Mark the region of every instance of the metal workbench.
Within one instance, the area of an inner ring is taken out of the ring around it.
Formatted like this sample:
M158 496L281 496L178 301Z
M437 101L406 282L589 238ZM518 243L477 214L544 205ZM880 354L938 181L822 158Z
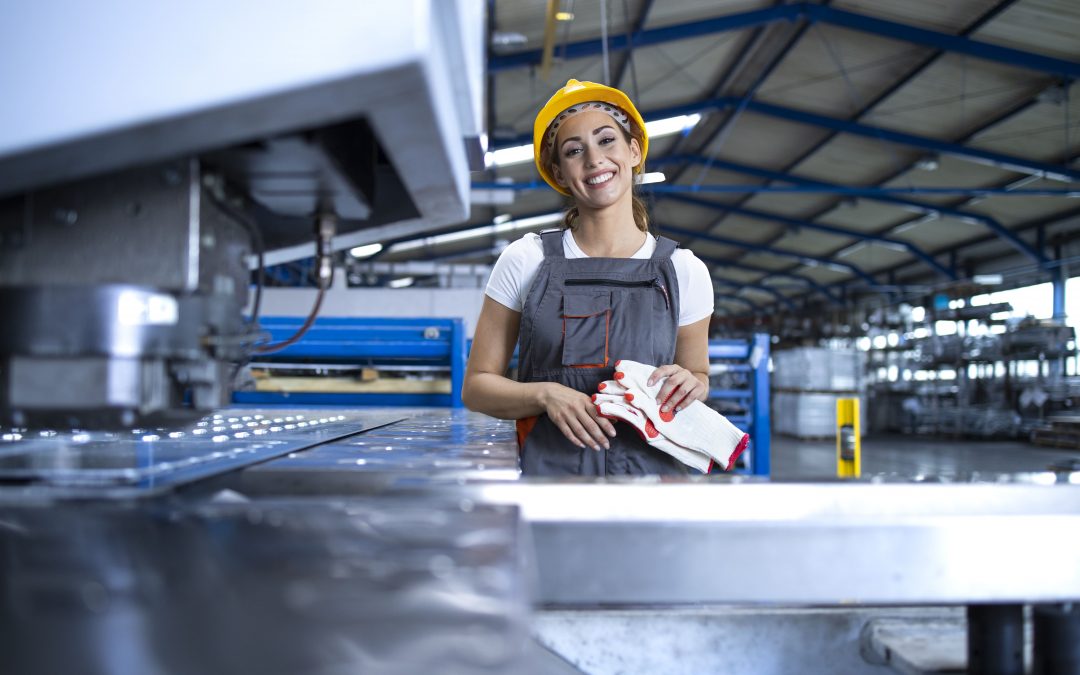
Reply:
M0 446L0 589L0 661L13 672L148 672L566 672L571 662L594 673L649 665L648 672L710 671L792 672L794 645L802 646L799 672L889 672L859 654L864 631L875 620L897 616L962 621L955 608L988 604L1045 605L1080 598L1080 473L1046 473L946 482L779 483L749 476L704 476L679 480L519 480L512 424L460 410L395 408L358 411L236 411L205 420L186 430L141 430L136 440L69 434L43 436L10 430ZM699 651L658 668L655 649L712 630L746 641L769 635L787 647ZM615 635L637 638L615 650L603 641ZM44 635L64 641L65 650L49 650Z

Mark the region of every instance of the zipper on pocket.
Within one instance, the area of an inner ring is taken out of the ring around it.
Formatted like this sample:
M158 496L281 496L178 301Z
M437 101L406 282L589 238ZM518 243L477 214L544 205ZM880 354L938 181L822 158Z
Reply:
M668 291L658 276L650 280L634 281L630 281L611 279L566 279L563 285L572 286L590 285L599 286L634 287L656 288L663 294L665 302L666 309L670 309L670 299Z

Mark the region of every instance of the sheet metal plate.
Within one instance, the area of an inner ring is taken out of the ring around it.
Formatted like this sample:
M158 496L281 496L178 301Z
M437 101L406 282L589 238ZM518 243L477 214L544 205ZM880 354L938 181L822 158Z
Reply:
M337 440L254 467L246 472L247 476L265 480L274 474L300 473L312 478L314 474L326 474L327 481L348 474L354 484L362 483L366 478L378 483L399 485L456 482L464 480L514 480L520 476L513 422L494 418L467 410L419 408L399 410L404 420L362 434Z
M184 428L135 429L130 432L101 432L0 429L0 496L14 491L19 497L38 492L53 497L118 497L151 495L176 486L386 425L403 418L395 411L238 409L221 411Z
M462 505L433 496L403 500L384 495L376 499L267 500L256 503L165 504L161 502L66 504L44 507L0 506L0 662L5 673L207 673L322 674L370 673L518 673L528 638L527 575L522 573L521 533L516 508L493 505Z

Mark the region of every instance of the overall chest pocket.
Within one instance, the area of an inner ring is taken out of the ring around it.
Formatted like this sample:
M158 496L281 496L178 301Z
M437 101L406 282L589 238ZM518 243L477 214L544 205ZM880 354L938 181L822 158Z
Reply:
M606 367L609 361L609 336L611 321L612 299L610 291L601 291L591 290L578 292L568 291L563 297L562 317L563 321L563 338L562 365L584 367Z

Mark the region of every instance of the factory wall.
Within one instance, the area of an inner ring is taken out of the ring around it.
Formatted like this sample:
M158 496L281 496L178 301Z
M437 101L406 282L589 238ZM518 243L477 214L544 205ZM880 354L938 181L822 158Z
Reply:
M333 287L327 292L319 316L408 317L460 318L464 320L468 337L472 339L484 296L483 290L478 288L420 288L416 289L356 288ZM312 288L266 288L263 293L261 315L306 317L315 301L316 291Z

